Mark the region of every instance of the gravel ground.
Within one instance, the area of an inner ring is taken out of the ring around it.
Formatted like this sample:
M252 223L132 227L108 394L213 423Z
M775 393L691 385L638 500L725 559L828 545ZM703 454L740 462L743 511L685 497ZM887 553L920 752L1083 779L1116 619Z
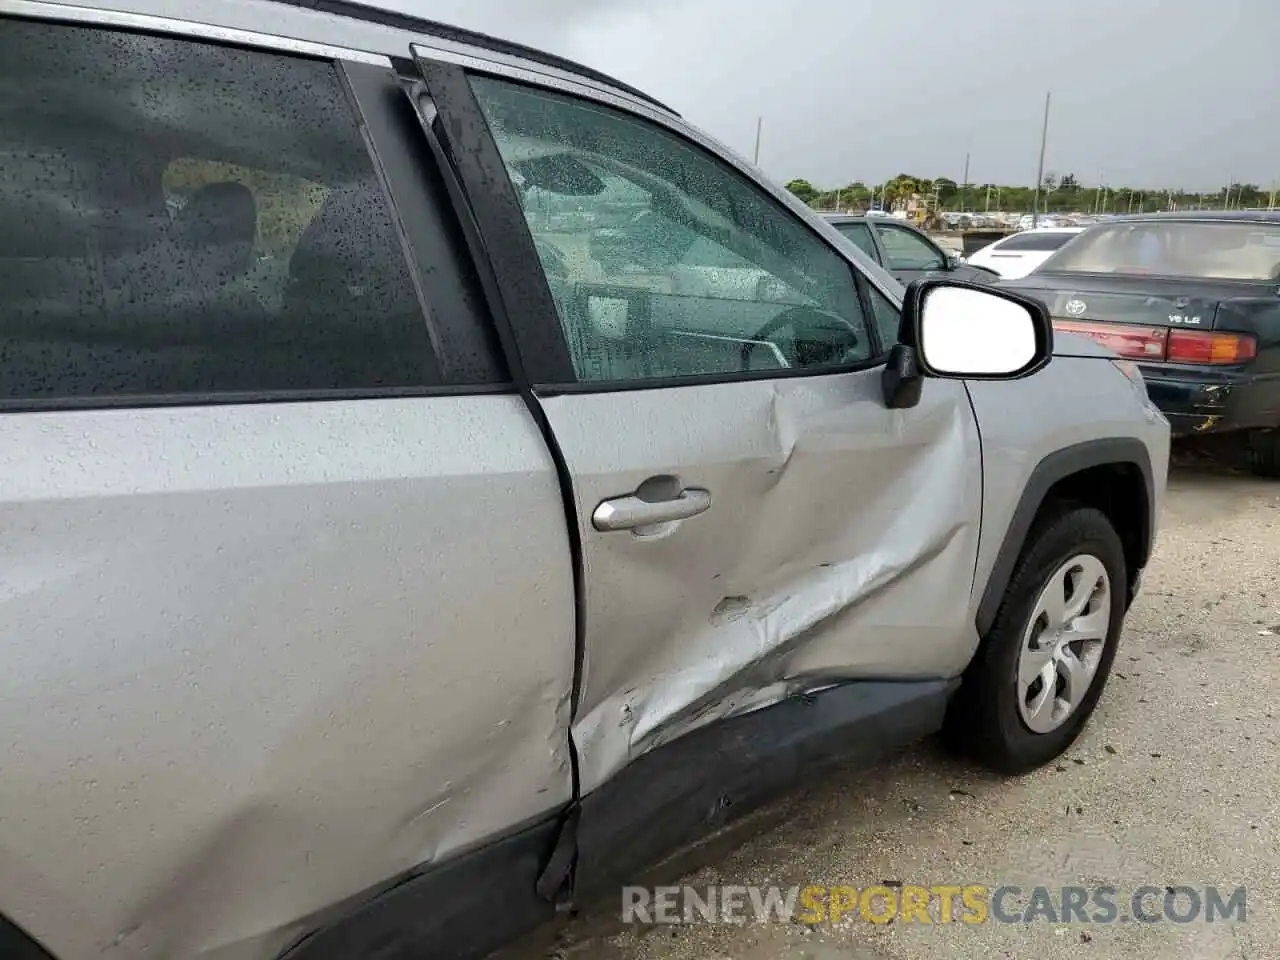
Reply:
M551 942L525 946L522 956L616 960L1015 960L1174 958L1181 960L1275 960L1280 954L1280 756L1272 685L1280 682L1280 485L1194 465L1174 469L1156 551L1139 600L1131 613L1109 687L1090 726L1063 761L1021 779L996 779L946 757L928 743L875 770L843 772L763 813L746 843L680 882L696 884L943 884L1115 886L1123 913L1131 890L1146 885L1247 886L1246 922L1063 924L872 924L857 919L810 927L794 923L622 927L615 903L574 921Z

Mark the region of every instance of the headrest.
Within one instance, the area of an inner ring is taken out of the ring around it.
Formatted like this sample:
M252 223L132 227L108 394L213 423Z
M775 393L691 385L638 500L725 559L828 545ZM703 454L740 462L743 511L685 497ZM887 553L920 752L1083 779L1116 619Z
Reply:
M257 225L256 203L252 192L243 184L228 181L208 184L198 189L181 209L175 223L178 239L185 247L197 249L239 243L252 244L256 237Z
M305 229L290 260L290 277L295 281L310 282L367 283L379 277L396 276L403 272L403 254L395 244L385 200L379 187L362 185L334 188L329 194L319 212Z

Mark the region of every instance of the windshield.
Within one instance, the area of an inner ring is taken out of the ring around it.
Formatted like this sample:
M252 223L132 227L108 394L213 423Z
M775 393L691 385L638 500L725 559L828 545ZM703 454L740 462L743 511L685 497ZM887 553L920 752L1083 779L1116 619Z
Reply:
M1099 225L1085 232L1047 261L1043 269L1049 271L1154 275L1195 278L1264 281L1280 279L1280 227L1261 223L1142 221Z

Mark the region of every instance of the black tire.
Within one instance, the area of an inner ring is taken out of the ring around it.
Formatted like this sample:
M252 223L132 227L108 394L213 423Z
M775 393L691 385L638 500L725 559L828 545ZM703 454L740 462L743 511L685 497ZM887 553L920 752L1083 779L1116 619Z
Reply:
M1242 441L1245 464L1250 471L1258 476L1274 479L1280 477L1280 430L1272 429L1259 429L1250 431L1243 436Z
M1121 540L1108 518L1100 510L1062 501L1045 507L1029 534L993 626L980 645L948 710L943 735L950 745L993 771L1006 774L1026 773L1053 761L1072 745L1088 721L1105 686L1117 648L1126 609L1126 563ZM1048 579L1060 566L1079 553L1090 553L1100 560L1110 579L1111 620L1093 682L1075 712L1059 728L1047 733L1035 733L1024 724L1018 710L1016 679L1022 638L1035 605Z

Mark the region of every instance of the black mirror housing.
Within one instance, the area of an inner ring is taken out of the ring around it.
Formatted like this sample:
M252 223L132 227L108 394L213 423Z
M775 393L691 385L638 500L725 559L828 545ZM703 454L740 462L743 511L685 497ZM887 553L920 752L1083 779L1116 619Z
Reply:
M886 365L881 375L882 390L886 407L890 409L909 409L919 404L924 378L917 361L915 348L897 342L891 349Z

